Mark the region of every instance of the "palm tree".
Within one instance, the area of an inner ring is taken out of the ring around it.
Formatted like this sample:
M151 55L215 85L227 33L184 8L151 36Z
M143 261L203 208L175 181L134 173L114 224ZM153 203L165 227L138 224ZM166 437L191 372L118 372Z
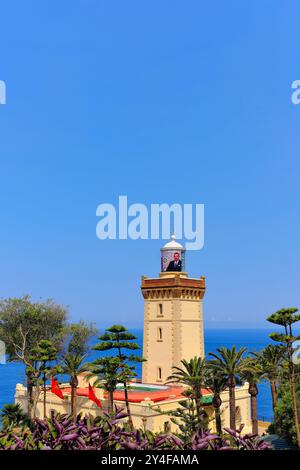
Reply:
M260 381L264 374L264 372L258 360L253 358L249 358L245 360L245 369L241 372L240 376L242 380L248 382L249 386L248 391L250 395L251 399L251 409L252 431L253 434L258 434L258 423L257 400L258 390L257 383Z
M84 362L87 356L86 354L82 355L78 354L73 354L69 353L63 358L62 365L63 369L63 373L70 375L71 397L71 413L76 420L77 412L77 395L78 379L78 375L88 370L89 364Z
M206 379L205 386L212 390L213 394L213 399L212 404L214 408L215 413L216 431L220 436L222 432L221 410L222 400L220 395L227 387L227 381L226 377L221 374L216 372L213 368L209 368L208 375Z
M269 345L258 353L253 353L259 362L264 372L264 377L270 384L271 393L272 401L273 414L275 415L275 410L277 402L277 385L279 377L280 369L283 361L284 355L284 350L282 346L276 345Z
M114 398L114 393L117 387L117 384L121 382L123 378L123 376L120 368L122 364L118 357L104 357L95 360L89 365L90 375L86 378L97 377L93 385L99 388L102 388L107 391L108 395L108 411L110 414L113 410Z
M172 375L167 378L167 383L179 383L187 386L192 390L191 398L195 400L197 417L199 429L203 426L203 411L201 405L202 393L202 389L205 385L208 370L206 360L198 357L193 357L190 361L184 360L180 361L184 368L174 367L172 368L173 372Z
M230 428L235 430L236 424L235 388L239 374L243 371L244 367L243 357L242 357L246 350L246 348L241 348L238 352L234 345L231 349L223 347L217 349L219 355L213 353L209 353L214 359L210 361L211 366L215 369L215 371L225 377L227 381L227 385L229 389L229 398L230 420Z
M2 425L4 429L8 429L11 425L14 427L22 425L29 425L30 421L29 416L25 413L23 411L19 403L15 404L6 404L2 409L0 413L0 416L2 421Z

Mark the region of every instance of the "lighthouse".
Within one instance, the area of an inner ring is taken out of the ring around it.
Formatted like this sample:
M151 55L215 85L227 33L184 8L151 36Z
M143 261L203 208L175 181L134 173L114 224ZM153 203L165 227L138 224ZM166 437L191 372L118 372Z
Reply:
M144 300L144 322L143 355L144 359L142 373L142 382L152 384L164 384L172 373L173 366L181 367L182 359L190 360L193 356L204 357L203 310L202 303L205 292L205 277L195 278L190 278L186 270L185 248L174 237L161 250L161 270L157 278L149 278L142 275L141 289Z

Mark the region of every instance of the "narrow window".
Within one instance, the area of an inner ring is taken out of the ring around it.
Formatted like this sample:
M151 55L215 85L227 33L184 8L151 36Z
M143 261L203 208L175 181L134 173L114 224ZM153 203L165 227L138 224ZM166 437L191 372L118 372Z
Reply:
M157 374L158 381L159 380L163 379L162 378L162 371L161 367L158 367Z
M164 433L170 433L171 431L171 422L169 421L165 421L164 424Z
M163 304L159 303L158 306L158 314L159 316L163 316Z
M242 422L241 410L239 406L237 406L235 410L236 414L236 427L240 427L240 426Z
M162 328L160 327L159 326L158 331L157 340L160 341L162 341Z

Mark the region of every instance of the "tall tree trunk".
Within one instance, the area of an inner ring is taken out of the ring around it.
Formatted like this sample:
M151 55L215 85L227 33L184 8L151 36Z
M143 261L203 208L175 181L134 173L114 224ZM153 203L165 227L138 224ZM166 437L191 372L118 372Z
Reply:
M77 388L75 384L71 385L71 413L74 419L75 420L76 420L77 414Z
M133 430L134 429L133 422L131 414L131 410L130 409L128 393L127 384L128 383L124 382L124 392L126 407L127 412L128 416L128 422L131 430Z
M300 436L299 421L298 404L296 388L295 373L295 368L292 355L293 355L293 349L291 343L289 343L287 349L288 349L289 359L290 382L292 399L293 406L294 424L295 425L296 437L298 449L300 449ZM291 338L293 337L291 324L289 324L289 334Z
M197 414L198 430L199 430L203 427L202 418L201 397L202 399L201 395L199 398L199 395L196 395L195 401L196 403L196 410Z
M276 382L275 380L271 380L270 382L271 394L272 400L273 418L274 428L276 434L277 431L277 426L275 417L275 413L277 402L277 393Z
M230 428L233 430L237 429L236 428L236 414L235 395L235 385L230 384L229 387L229 400L230 420Z
M295 364L291 363L291 378L290 382L291 386L291 391L293 406L294 421L296 433L297 445L300 450L300 435L299 422L298 407L296 391L295 380L295 370L294 365Z
M128 394L127 383L126 381L123 382L124 388L124 392L126 407L127 412L128 416L128 422L131 430L133 430L134 429L129 402ZM118 347L118 356L121 362L123 362L123 358L121 349L122 348ZM120 338L118 338L118 342L120 342Z
M254 434L258 434L258 427L257 408L257 396L253 394L251 394L251 411L252 429L252 433Z
M78 378L76 374L74 375L71 374L70 378L71 392L71 413L73 417L74 421L76 421L77 415L77 392L78 382Z
M275 417L275 410L277 402L277 395L276 382L275 380L271 380L270 383L271 392L272 400L273 414Z
M27 374L27 411L28 415L31 420L34 418L33 413L33 400L34 402L33 395L33 388L31 380L29 376Z
M222 427L221 414L220 407L215 407L215 413L216 431L218 435L221 435L222 433Z
M32 419L35 419L36 416L37 406L39 399L41 390L39 385L35 385L32 391Z
M44 420L46 417L46 383L44 380L43 387L43 410Z
M214 394L212 404L214 408L215 414L216 430L219 435L223 434L222 433L222 427L221 414L221 410L222 400L219 393L215 391Z
M114 400L113 393L115 392L111 391L108 391L108 413L112 413L113 411L113 406Z
M251 413L252 429L252 433L254 434L258 434L258 426L257 405L257 400L258 390L257 383L254 381L250 381L248 391L250 395L251 399L250 404L251 402Z

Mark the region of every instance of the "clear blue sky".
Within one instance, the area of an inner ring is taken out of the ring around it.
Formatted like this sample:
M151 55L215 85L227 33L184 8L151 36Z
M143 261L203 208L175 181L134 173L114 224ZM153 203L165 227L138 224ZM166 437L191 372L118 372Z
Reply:
M299 156L300 107L291 103L291 82L300 78L299 31L300 6L298 1L255 0L247 1L111 1L89 0L26 2L12 0L1 3L0 56L0 78L7 84L7 104L0 107L0 151L1 165L0 296L5 297L29 293L35 298L51 297L69 306L72 319L94 320L103 325L119 322L131 326L142 325L143 303L139 288L141 275L156 276L160 267L160 241L99 241L95 235L97 205L103 202L117 202L118 195L127 194L130 203L205 203L205 248L188 254L188 270L191 276L207 275L207 291L204 304L206 326L219 327L265 327L265 316L283 306L300 306L300 249Z

